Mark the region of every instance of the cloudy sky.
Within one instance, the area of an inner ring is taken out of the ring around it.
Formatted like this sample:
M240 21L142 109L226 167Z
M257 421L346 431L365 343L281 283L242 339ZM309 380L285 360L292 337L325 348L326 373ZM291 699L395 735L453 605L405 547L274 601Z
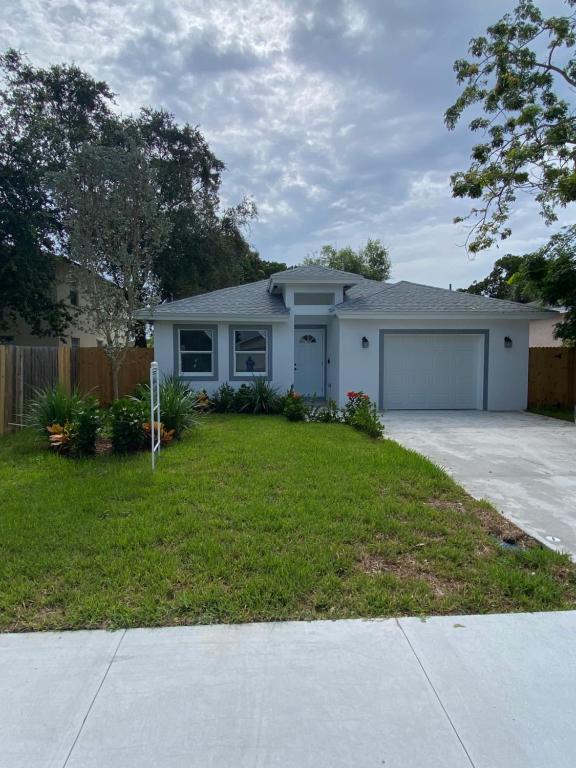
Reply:
M549 234L535 208L526 202L513 218L514 237L503 247L469 260L462 245L466 233L451 221L469 206L451 198L448 181L451 172L465 168L473 139L464 126L450 134L443 125L443 112L458 93L452 70L453 59L466 55L467 42L513 6L510 0L5 0L0 9L0 47L19 47L38 65L71 60L112 86L120 109L126 113L146 104L168 108L179 120L199 124L216 154L227 164L223 187L224 202L233 203L244 195L253 195L259 210L259 221L252 226L248 237L264 258L297 263L325 243L359 246L369 237L377 237L390 247L394 278L458 288L486 275L496 258L506 252L524 252L543 242ZM562 7L560 0L543 0L540 7L549 12Z

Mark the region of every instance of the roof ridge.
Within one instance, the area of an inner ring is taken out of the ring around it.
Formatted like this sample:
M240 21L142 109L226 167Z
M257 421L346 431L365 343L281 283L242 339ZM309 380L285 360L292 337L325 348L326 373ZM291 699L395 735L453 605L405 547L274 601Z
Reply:
M318 264L297 264L299 265L294 265L278 272L273 273L270 277L273 278L280 275L284 275L297 270L321 270L327 272L335 273L341 275L345 275L357 279L369 279L360 274L340 269Z

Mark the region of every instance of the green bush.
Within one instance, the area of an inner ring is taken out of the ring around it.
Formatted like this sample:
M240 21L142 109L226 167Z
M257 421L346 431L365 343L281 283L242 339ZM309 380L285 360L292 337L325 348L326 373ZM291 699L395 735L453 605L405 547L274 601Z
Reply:
M305 420L308 413L308 408L302 395L296 392L291 388L284 399L284 404L283 413L289 421L297 422Z
M174 431L174 437L179 440L184 432L197 425L199 420L198 409L198 395L176 376L168 376L163 378L160 384L160 411L161 421L167 431ZM148 412L150 404L150 388L148 384L140 384L135 391L134 398L143 404ZM148 416L144 421L150 421Z
M130 398L126 397L115 401L111 406L109 410L110 435L114 453L123 453L132 452L140 449L145 445L146 435L144 425L149 419L148 409L145 402L137 398Z
M282 412L283 404L282 399L277 389L267 381L261 377L254 377L254 379L244 390L240 396L240 400L242 404L242 411L257 414L277 414Z
M371 402L370 397L361 391L352 391L347 393L347 402L343 409L344 421L356 429L365 433L372 437L377 438L382 437L384 430L379 418L378 412L375 404Z
M95 398L91 397L85 399L78 407L69 428L70 442L70 453L77 456L89 456L95 454L97 436L102 424L102 414L98 402Z
M76 389L69 393L60 384L36 390L33 397L27 404L24 415L24 423L45 436L48 427L54 424L64 425L73 421L76 412L86 400Z
M236 411L236 390L228 383L223 383L214 393L210 398L212 409L218 413L228 413Z
M333 399L329 399L325 404L311 407L308 414L308 420L313 422L328 423L339 423L343 421L342 413L337 404Z
M242 384L235 392L232 410L236 413L242 413L250 410L251 395L249 386L246 384Z

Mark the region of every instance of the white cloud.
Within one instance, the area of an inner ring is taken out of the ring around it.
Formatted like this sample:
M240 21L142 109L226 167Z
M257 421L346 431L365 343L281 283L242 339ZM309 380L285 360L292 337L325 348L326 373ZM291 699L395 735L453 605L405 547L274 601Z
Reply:
M0 7L0 46L25 49L37 65L71 60L111 85L124 112L149 104L170 108L179 120L199 124L214 151L227 165L222 192L223 203L230 204L246 193L255 196L261 219L251 227L251 238L264 257L294 263L326 243L360 245L369 237L380 237L390 246L395 276L442 285L465 285L488 272L495 258L508 251L529 251L549 234L533 206L523 204L513 220L514 239L470 262L462 246L466 234L450 221L470 206L450 197L449 173L466 166L473 139L464 128L449 135L443 124L443 112L457 92L452 71L452 60L465 54L468 41L501 15L501 0L441 0L265 0L9 0Z

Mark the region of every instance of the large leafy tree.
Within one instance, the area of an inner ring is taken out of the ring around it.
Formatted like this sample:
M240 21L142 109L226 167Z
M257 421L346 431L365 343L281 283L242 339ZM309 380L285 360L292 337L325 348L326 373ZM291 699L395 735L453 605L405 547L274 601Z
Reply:
M514 10L488 29L486 34L471 40L468 59L456 60L454 67L458 82L464 87L456 101L445 113L446 125L452 130L467 109L472 108L473 118L469 125L473 132L481 134L481 141L472 149L472 162L467 170L456 173L451 177L453 196L481 201L466 218L472 222L468 240L469 251L477 252L510 235L509 216L518 196L528 192L534 196L547 223L555 222L558 208L576 201L576 116L573 106L573 90L576 86L576 19L573 11L576 0L564 0L567 12L564 16L545 17L532 0L520 0Z
M572 225L551 237L546 245L534 252L525 256L518 271L512 278L512 283L521 286L526 290L534 292L543 304L552 306L563 307L567 310L564 320L556 326L555 335L569 345L576 345L576 225Z
M492 270L486 278L474 282L465 290L469 293L488 297L521 302L528 302L537 299L537 292L523 282L518 281L516 277L525 261L525 257L511 254L507 254L496 261Z
M74 66L53 66L46 69L33 68L18 52L11 50L0 58L0 327L6 328L19 317L25 319L37 335L63 333L70 318L65 306L56 301L52 290L55 256L61 252L62 219L46 181L47 175L64 168L81 145L94 140L99 135L102 126L111 116L112 93L106 84L95 80Z
M63 65L42 69L33 67L21 54L9 50L0 60L0 326L8 327L18 316L28 321L36 334L62 334L70 318L69 309L54 300L53 283L56 256L69 255L70 241L53 188L53 178L72 164L76 155L87 147L116 148L127 151L138 145L142 160L154 175L158 208L171 225L169 238L158 245L153 267L162 298L176 298L236 283L258 279L273 270L247 243L245 231L257 209L249 199L227 210L221 210L219 196L224 164L214 155L199 129L188 124L180 125L168 111L145 108L137 116L121 118L113 110L113 95L106 84L95 80L76 67Z
M106 349L112 364L114 395L118 397L118 374L128 345L132 345L137 329L136 311L143 305L155 303L159 297L153 268L156 255L164 246L170 230L169 218L162 210L156 173L147 161L143 151L139 146L109 147L98 145L86 145L74 157L65 170L54 176L56 196L60 204L68 234L68 245L73 261L82 268L76 271L84 302L85 321L90 325L89 329L103 335L106 340Z
M377 239L368 239L365 246L356 250L349 246L337 249L331 245L324 245L320 250L319 254L307 257L303 264L313 264L355 273L370 279L382 281L390 278L391 264L388 249Z
M125 120L108 139L113 143L137 140L157 176L162 207L172 224L170 238L155 259L155 268L163 298L175 299L235 284L258 279L271 270L249 245L244 234L249 224L257 215L256 205L247 197L237 205L222 211L219 196L224 163L213 154L200 131L189 124L179 125L171 114L165 111L146 108L136 117Z

